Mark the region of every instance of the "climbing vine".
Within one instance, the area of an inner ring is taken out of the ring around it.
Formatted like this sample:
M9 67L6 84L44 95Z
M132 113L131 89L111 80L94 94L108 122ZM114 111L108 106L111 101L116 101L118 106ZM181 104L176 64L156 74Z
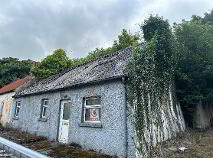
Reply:
M160 139L164 139L163 132L159 131L163 129L163 119L161 119L162 115L163 115L161 111L163 109L168 108L169 101L169 92L171 87L171 83L173 78L174 66L173 57L175 48L173 44L173 37L168 22L159 17L155 17L151 16L144 24L142 27L144 35L146 41L141 46L134 49L132 58L129 63L126 70L128 74L128 100L133 110L134 126L135 126L137 142L136 147L137 149L142 155L152 157L152 150L158 141ZM170 110L165 110L164 115L168 116L170 115L166 112ZM172 120L168 119L168 124L172 124ZM156 135L156 133L161 133L160 135ZM152 31L151 33L148 31Z

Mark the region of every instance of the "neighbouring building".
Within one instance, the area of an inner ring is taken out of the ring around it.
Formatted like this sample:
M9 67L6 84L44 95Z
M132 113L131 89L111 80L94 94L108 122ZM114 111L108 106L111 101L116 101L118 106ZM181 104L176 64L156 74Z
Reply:
M116 155L121 158L125 157L132 158L136 158L136 150L134 140L135 131L130 119L129 108L127 97L126 80L127 76L124 70L132 53L132 47L98 58L97 59L70 69L61 73L42 80L30 82L31 84L22 88L16 92L15 97L16 104L13 116L13 126L27 132L38 135L44 136L51 140L55 140L64 143L76 143L80 145L84 148L93 150L110 155ZM181 114L177 117L175 117L173 124L176 127L178 122L184 121ZM170 109L176 109L179 105L173 105ZM177 129L176 133L185 129L182 126L181 129Z
M0 123L4 126L10 124L12 120L12 106L14 102L14 99L12 98L14 95L16 90L22 85L26 83L32 79L31 77L26 77L22 79L19 79L5 86L0 89Z

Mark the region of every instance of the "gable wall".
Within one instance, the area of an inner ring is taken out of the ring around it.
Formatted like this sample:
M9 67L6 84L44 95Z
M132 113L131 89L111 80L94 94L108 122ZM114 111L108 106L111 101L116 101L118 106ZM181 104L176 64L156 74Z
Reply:
M9 125L11 123L12 119L12 106L14 102L14 99L12 97L15 93L16 92L12 92L8 93L0 95L0 121L3 126ZM5 105L4 106L4 107L1 106Z

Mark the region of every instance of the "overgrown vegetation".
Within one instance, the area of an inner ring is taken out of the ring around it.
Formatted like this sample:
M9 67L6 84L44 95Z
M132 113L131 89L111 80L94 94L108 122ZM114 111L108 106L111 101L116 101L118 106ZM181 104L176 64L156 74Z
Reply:
M127 67L128 79L128 92L129 102L132 106L134 110L133 115L136 132L138 145L137 146L139 152L142 155L150 154L149 157L152 157L152 152L151 152L155 145L154 142L158 142L158 138L163 136L158 136L165 127L163 127L163 119L161 113L161 109L166 109L169 111L170 104L168 104L169 93L173 77L174 67L173 56L175 49L173 45L173 36L168 22L157 16L155 17L151 16L145 22L141 28L143 29L144 37L146 41L142 47L135 49L133 56L129 63ZM154 131L155 126L158 132ZM171 125L172 121L167 124Z
M179 24L175 24L173 31L170 27L168 22L157 16L150 16L144 23L141 28L143 30L145 42L142 46L135 49L132 58L129 63L127 68L128 76L128 92L129 102L132 106L134 111L134 115L133 119L135 124L137 139L137 143L138 151L143 155L148 152L152 158L152 153L153 145L152 143L157 136L154 137L153 126L160 130L163 124L160 113L162 106L168 106L166 98L169 98L169 91L174 80L177 90L177 95L187 120L194 121L192 116L196 105L200 103L207 105L212 105L213 101L213 29L212 24L213 10L210 14L206 13L204 18L193 16L191 21L183 21ZM166 113L164 117L169 117Z
M189 126L193 127L193 114L196 105L200 103L204 105L212 105L213 101L213 25L212 21L213 17L213 10L210 14L206 13L204 18L199 17L194 15L190 21L184 21L180 24L176 24L174 27L174 31L178 44L178 49L176 61L177 65L176 67L175 80L176 85L177 89L177 95L183 109L184 114Z
M0 59L0 88L7 84L8 84L13 81L19 78L22 78L30 74L30 72L32 65L32 61L30 60L20 60L16 58L9 57L7 58Z

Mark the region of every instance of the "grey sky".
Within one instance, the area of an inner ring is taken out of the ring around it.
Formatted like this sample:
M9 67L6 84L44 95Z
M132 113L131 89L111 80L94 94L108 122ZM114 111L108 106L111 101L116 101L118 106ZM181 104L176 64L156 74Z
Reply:
M169 20L170 22L179 21L183 19L189 19L194 14L199 15L203 15L204 12L209 11L213 8L213 0L0 0L0 58L9 56L24 59L40 60L57 48L64 48L71 57L82 57L97 47L104 47L109 46L124 27L133 33L139 31L139 24L147 17L151 14L158 14Z

